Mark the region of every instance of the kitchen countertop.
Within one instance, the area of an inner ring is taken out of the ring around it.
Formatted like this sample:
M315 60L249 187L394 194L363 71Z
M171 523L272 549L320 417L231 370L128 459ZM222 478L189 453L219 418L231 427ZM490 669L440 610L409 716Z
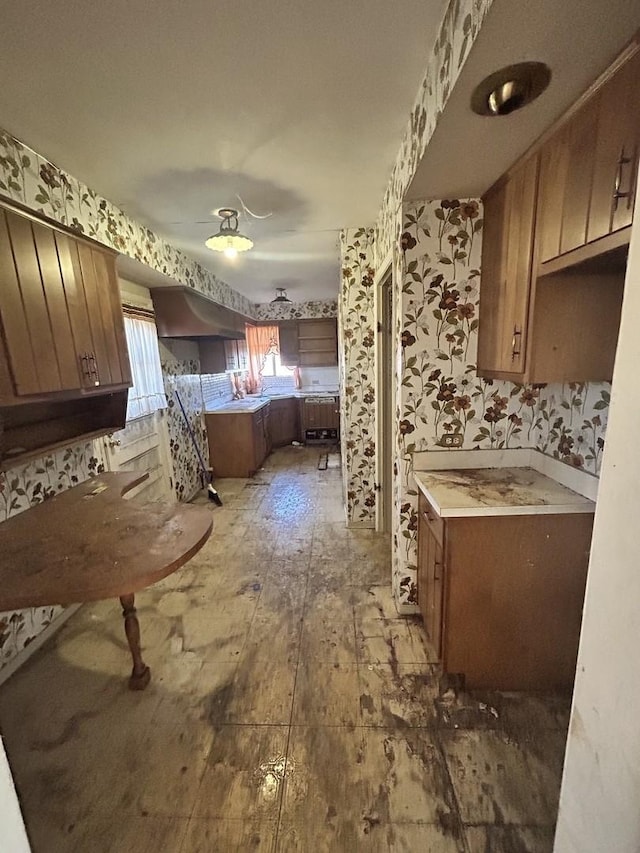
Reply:
M414 473L414 478L420 490L430 502L441 517L493 516L535 514L590 513L595 510L595 503L530 467L474 468L423 471Z
M244 398L237 400L233 400L218 407L204 410L206 414L249 413L253 413L258 411L273 400L292 399L303 399L309 397L337 397L339 392L317 391L293 391L295 392L266 394L263 396L255 395L257 396L250 395Z

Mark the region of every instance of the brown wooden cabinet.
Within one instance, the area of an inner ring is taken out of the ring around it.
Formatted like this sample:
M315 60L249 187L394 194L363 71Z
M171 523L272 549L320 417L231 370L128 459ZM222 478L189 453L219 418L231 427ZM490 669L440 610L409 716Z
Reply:
M299 366L304 367L327 366L337 365L338 361L337 350L337 321L333 319L323 319L321 320L302 320L298 322Z
M279 325L280 354L282 363L287 366L312 367L337 365L338 361L337 350L337 321L334 317L316 320L283 321Z
M485 377L530 383L606 381L612 380L640 149L640 49L631 55L587 95L529 156L515 166L492 187L484 197L485 210L478 337L478 374Z
M275 399L270 401L270 431L273 447L279 447L287 445L300 438L299 407L297 398L293 397L285 399Z
M227 366L227 362L224 339L213 337L208 338L201 338L198 343L199 348L200 370L202 374L209 374L213 375L226 372Z
M592 514L544 514L440 518L424 496L420 493L418 540L418 599L427 632L441 658L445 672L464 674L467 687L512 690L570 688L574 679L593 518Z
M2 208L0 214L0 317L3 335L3 368L0 372L0 405L4 406L45 399L54 394L83 394L110 391L130 385L130 372L116 272L114 252L52 228L25 214Z
M205 417L208 439L210 464L216 477L251 477L261 466L271 450L269 402L256 412L227 412L207 413Z
M281 363L286 366L293 367L298 367L300 356L299 349L298 326L297 321L287 321L279 324L279 344Z
M478 364L478 375L523 374L525 367L532 260L538 157L534 156L525 161L503 181L491 189L484 199L485 232L483 238L479 319Z
M640 51L637 51L597 89L542 146L539 188L538 218L536 228L540 274L546 273L545 264L551 272L574 261L568 253L583 250L577 261L594 252L602 253L616 247L629 236L617 233L631 225L637 181L638 156L640 152Z
M418 547L418 602L427 633L438 655L442 653L442 615L444 580L443 544L444 524L427 501L421 495L420 502L419 542Z

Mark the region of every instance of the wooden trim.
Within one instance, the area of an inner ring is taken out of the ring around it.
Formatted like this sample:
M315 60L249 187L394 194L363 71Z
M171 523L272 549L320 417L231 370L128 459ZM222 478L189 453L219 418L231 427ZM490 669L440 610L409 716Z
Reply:
M631 225L604 236L599 239L575 249L551 260L537 264L536 276L543 276L561 271L567 268L572 267L614 250L629 245L632 227Z

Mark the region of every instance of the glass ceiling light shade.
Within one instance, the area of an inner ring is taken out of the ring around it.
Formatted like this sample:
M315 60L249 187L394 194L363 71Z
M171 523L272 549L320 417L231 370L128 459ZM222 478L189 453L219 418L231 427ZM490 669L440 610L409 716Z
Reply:
M276 288L276 296L272 301L271 299L271 304L278 303L293 303L287 296L286 289L282 288Z
M221 208L218 213L222 220L217 233L211 236L205 241L205 245L211 250L223 252L228 257L236 257L239 252L247 251L253 247L253 241L238 231L238 210L228 208Z

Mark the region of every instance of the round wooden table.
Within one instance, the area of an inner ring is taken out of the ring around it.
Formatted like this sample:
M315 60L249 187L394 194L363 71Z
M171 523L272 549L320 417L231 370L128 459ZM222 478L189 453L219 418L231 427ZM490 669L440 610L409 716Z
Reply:
M118 596L122 605L126 635L133 660L133 668L129 683L130 689L143 690L149 683L150 671L143 661L140 646L140 629L135 606L135 593L172 573L197 553L207 540L212 530L212 515L207 508L178 504L172 505L159 503L142 506L124 499L123 495L148 477L146 473L102 473L0 524L0 611L58 604L67 605Z

